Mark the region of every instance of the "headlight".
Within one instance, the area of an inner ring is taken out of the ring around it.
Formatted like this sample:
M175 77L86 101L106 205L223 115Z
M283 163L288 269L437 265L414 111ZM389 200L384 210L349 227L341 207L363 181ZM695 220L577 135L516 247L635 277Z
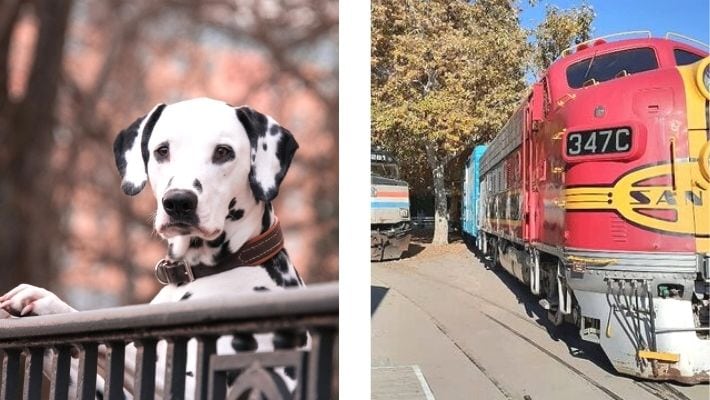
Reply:
M703 177L710 183L710 141L708 141L701 150L698 162L699 162L700 166L700 170ZM706 71L709 69L706 67Z
M696 78L699 89L704 96L708 99L710 99L710 57L707 57L701 61L698 69Z

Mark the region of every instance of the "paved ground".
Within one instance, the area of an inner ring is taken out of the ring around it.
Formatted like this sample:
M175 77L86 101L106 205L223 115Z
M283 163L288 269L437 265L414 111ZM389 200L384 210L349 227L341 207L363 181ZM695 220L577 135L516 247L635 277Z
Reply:
M574 327L555 328L548 323L544 312L524 287L500 269L488 269L461 243L440 247L420 248L414 257L396 262L372 263L372 398L385 400L404 399L494 399L553 400L557 399L710 400L709 385L685 386L638 381L616 374L598 346L580 340Z

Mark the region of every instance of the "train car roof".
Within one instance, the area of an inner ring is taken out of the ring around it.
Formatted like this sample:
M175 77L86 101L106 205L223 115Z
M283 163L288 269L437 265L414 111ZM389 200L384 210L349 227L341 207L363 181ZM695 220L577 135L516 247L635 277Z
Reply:
M681 41L675 38L680 36L669 35L669 38L662 38L646 37L615 40L608 41L604 38L598 38L590 40L565 51L566 55L563 55L550 65L542 75L540 79L549 78L554 101L555 93L566 93L570 90L576 90L580 88L570 88L567 83L566 72L570 66L593 57L624 50L647 48L653 49L658 60L658 68L668 68L677 66L674 55L674 50L681 50L692 53L700 57L708 57L708 50L701 49L701 43L689 39Z
M645 47L649 47L657 50L657 53L666 53L671 54L675 49L684 50L698 55L704 57L708 56L708 49L702 50L698 44L689 44L688 41L681 41L672 39L647 37L648 38L637 38L608 41L603 38L592 39L568 49L554 62L549 66L545 74L548 75L560 69L564 69L573 64L593 56L628 49L635 49ZM565 53L571 49L574 51L565 55ZM662 66L664 60L660 60Z
M645 47L649 47L664 51L671 51L675 49L685 50L703 56L708 56L708 49L704 50L695 45L671 39L661 38L643 38L629 39L607 42L602 38L598 38L581 44L582 48L570 54L562 56L551 65L557 67L559 66L564 67L577 62L588 58L595 54L602 54L620 50Z
M377 148L371 148L371 161L387 163L398 163L396 159L390 152Z

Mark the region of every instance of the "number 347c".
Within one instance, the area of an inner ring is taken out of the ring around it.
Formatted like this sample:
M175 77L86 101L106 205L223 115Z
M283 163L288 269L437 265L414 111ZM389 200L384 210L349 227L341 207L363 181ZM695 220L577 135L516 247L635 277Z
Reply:
M566 152L567 156L576 156L621 153L627 152L631 149L632 137L631 129L627 127L617 128L577 132L573 132L567 135L566 142Z

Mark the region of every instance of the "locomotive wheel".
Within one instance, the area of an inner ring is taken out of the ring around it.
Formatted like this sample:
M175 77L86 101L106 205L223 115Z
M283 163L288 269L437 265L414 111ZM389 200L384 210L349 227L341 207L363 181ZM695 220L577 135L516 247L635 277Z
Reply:
M500 266L500 250L497 241L495 241L491 244L490 248L492 264L492 268L496 268Z
M387 244L387 240L384 236L380 235L373 235L371 238L371 261L384 261L385 248Z

